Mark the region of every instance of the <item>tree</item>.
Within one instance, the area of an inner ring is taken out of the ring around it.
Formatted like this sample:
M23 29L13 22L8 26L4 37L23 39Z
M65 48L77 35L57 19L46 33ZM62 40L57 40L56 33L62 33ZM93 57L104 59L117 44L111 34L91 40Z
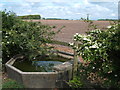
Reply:
M29 59L27 60L32 60L37 57L35 56L41 55L45 55L45 54L49 55L51 47L50 47L45 43L47 43L51 42L53 37L54 37L55 33L52 29L54 27L47 26L49 25L44 25L40 22L26 22L21 20L17 18L16 14L15 14L11 12L1 11L2 13L2 17L3 17L2 21L3 26L2 27L2 43L3 57L3 61L1 62L5 63L12 57L17 54L21 54L26 56Z

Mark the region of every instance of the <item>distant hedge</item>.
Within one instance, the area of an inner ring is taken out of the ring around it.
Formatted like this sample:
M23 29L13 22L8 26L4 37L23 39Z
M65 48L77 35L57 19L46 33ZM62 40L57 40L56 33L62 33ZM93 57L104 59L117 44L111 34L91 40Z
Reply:
M26 15L24 16L18 16L18 18L23 19L41 19L41 16L39 15Z
M70 19L66 19L56 18L43 18L46 20L68 20Z
M117 21L117 19L98 19L98 21Z

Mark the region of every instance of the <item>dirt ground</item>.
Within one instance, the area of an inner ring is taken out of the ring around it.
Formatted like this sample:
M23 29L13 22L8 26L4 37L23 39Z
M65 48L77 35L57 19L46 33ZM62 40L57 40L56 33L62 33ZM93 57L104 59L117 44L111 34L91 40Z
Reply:
M57 27L53 30L56 31L62 27L63 26L65 26L61 31L60 33L56 35L54 39L59 41L68 42L72 42L73 41L72 38L73 40L73 35L77 33L84 34L85 34L86 31L88 31L88 23L83 22L85 21L79 20L32 20L35 22L39 22L39 21L43 23L43 24L52 25L50 26L55 26ZM97 25L98 28L105 28L110 25L109 21L93 21L94 24Z

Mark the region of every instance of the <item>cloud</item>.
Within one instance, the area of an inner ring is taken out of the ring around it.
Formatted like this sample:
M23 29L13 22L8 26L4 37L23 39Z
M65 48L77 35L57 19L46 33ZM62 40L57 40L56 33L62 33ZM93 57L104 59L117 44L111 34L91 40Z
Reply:
M1 9L6 8L7 10L11 10L18 14L19 15L35 14L39 14L43 17L57 17L61 18L76 19L80 19L81 17L86 18L86 14L90 14L90 19L107 18L117 18L116 14L118 13L117 8L118 10L117 5L116 3L109 3L101 2L103 3L95 2L89 2L89 0L74 0L70 1L66 0L41 0L38 2L37 2L38 0L27 0L23 1L21 0L21 2L18 0L20 2L15 1L17 2L12 2L1 3L2 8L0 8Z
M82 7L81 6L78 2L77 4L74 4L73 7L78 8Z
M4 6L2 5L4 4L0 3L0 7Z
M113 16L113 17L117 15L113 13L110 15Z
M119 0L87 0L90 2L119 2Z
M29 7L31 5L27 3L23 3L22 6L25 7Z
M33 11L31 9L26 12L32 13L31 12Z
M40 2L44 0L25 0L23 1L30 2Z

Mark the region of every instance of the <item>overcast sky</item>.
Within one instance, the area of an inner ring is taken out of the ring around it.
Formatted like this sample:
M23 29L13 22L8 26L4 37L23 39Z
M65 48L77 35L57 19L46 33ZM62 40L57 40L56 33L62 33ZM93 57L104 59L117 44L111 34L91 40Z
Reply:
M118 17L118 1L116 0L111 0L113 1L107 0L109 1L102 0L102 2L100 2L96 0L1 0L0 3L0 10L8 9L6 10L8 11L12 11L14 12L18 15L22 15L35 14L39 14L43 17L48 18L56 18L71 19L75 19L86 18L87 14L89 14L91 20L104 19L117 19Z

